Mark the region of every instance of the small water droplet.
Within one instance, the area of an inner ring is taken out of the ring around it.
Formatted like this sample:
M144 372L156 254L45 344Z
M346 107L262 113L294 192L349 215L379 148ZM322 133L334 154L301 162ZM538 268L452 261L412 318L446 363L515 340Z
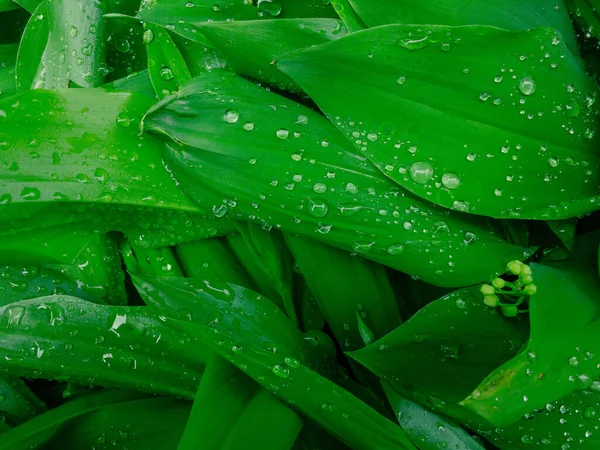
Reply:
M271 370L275 375L281 378L289 378L290 372L288 368L279 364L276 364L278 365L273 366Z
M388 246L386 250L388 254L396 256L401 254L404 253L405 249L404 245L399 243L397 244L392 244Z
M73 26L72 25L69 31L69 35L71 38L75 38L78 34L78 31L77 27Z
M311 215L315 217L325 217L328 212L328 208L327 204L323 201L318 200L316 201L309 198L309 204L308 208Z
M143 34L143 43L146 45L150 44L153 40L154 38L154 34L152 30L145 30Z
M402 76L398 77L396 81L397 81L397 84L401 85L405 84L406 80L406 77L405 76Z
M278 131L277 129L276 135L278 138L283 140L288 138L289 136L289 131L286 129L279 129Z
M26 187L22 189L21 194L21 198L25 200L38 200L41 195L40 190L34 187Z
M172 80L174 77L174 76L170 68L166 66L163 66L160 70L160 76L163 80L168 81Z
M323 183L315 183L313 187L314 192L319 193L325 193L327 190L327 186Z
M255 127L255 124L251 122L248 122L243 125L243 129L247 131L253 131Z
M223 118L224 121L231 124L236 123L239 119L239 113L237 110L233 109L229 109L224 113Z

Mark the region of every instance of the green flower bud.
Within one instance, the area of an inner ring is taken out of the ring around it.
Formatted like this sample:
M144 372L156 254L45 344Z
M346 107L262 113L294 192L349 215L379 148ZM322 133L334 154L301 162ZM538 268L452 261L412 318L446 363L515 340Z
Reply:
M529 265L523 264L522 265L520 270L520 274L523 275L532 275L532 270Z
M524 287L524 292L528 295L534 295L537 291L537 286L534 284L529 284Z
M499 304L499 298L495 295L485 295L483 300L485 305L491 307L497 307Z
M501 278L497 278L492 281L492 285L497 289L501 289L506 285L505 280L504 280Z
M523 264L521 261L515 260L508 263L507 266L508 271L513 274L516 275L520 274L521 268Z
M480 292L485 295L493 295L495 294L495 290L494 287L488 284L483 284L480 289Z
M501 305L501 311L504 316L509 317L513 317L517 316L518 312L518 310L517 306L513 305Z
M532 275L522 275L520 278L523 283L527 285L533 283L533 279Z

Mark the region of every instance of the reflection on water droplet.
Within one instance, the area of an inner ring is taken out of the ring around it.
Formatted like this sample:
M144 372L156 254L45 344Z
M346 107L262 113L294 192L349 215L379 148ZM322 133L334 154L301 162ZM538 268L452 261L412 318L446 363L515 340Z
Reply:
M403 244L397 243L399 244L393 244L389 246L388 246L386 250L388 254L396 256L401 254L404 253L405 248Z
M410 166L410 175L414 182L421 184L425 184L431 180L433 176L433 168L431 164L427 162L416 162Z
M531 95L535 92L536 88L536 84L534 79L530 77L525 77L520 80L519 85L519 90L520 90L522 94L527 96Z
M279 129L278 131L277 129L276 136L280 139L287 139L289 135L289 131L286 129Z
M554 157L550 157L548 160L548 162L549 166L554 168L558 166L559 165L559 161L558 159Z
M448 189L456 189L460 184L460 179L459 177L456 173L450 172L443 174L442 179L442 185Z
M327 186L323 183L315 183L313 187L314 192L319 193L325 193L327 189Z
M143 34L143 43L147 45L151 43L152 42L154 38L154 34L152 30L145 30Z
M230 109L225 112L223 116L223 120L228 123L236 123L239 119L239 114L238 110Z
M33 187L26 187L22 189L21 194L21 198L25 200L36 200L40 198L41 194L39 190L37 188Z
M216 217L220 218L225 216L228 212L228 210L227 206L222 204L223 205L217 205L213 206L213 213Z
M160 76L163 80L168 81L172 80L174 77L174 76L170 68L165 66L163 66L160 71Z
M309 203L308 208L311 215L315 217L325 217L328 212L328 208L327 204L323 201L319 200L316 201L310 198L308 199Z
M373 247L375 243L372 241L358 241L353 243L353 249L356 253L363 254L369 252Z
M397 84L401 85L405 84L406 80L406 77L404 76L399 76L397 80Z
M468 210L468 205L466 202L457 200L453 202L453 208L458 211L463 212L467 212Z

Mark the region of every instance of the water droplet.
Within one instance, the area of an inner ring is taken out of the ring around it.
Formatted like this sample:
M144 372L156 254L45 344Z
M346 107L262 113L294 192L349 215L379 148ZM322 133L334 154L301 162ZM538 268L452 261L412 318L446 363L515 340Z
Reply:
M19 326L22 320L25 313L25 307L16 305L11 306L7 306L4 310L0 318L0 322L4 324L8 327L15 327Z
M404 253L405 249L404 245L399 243L395 244L392 244L388 246L386 250L388 254L396 256L401 254Z
M323 183L315 183L313 187L314 192L319 193L325 193L327 190L327 186Z
M356 253L363 254L369 252L373 247L375 243L372 241L357 241L353 243L353 249Z
M549 166L554 168L558 166L559 165L559 161L558 159L554 157L550 157L548 160L548 162Z
M170 68L165 66L163 66L160 70L160 76L163 80L168 81L172 80L174 77L174 76Z
M289 131L286 129L279 129L278 131L277 129L276 135L278 138L283 140L288 138L289 134Z
M442 179L442 185L448 189L457 189L460 184L460 179L459 177L456 173L450 172L443 174Z
M116 122L119 126L123 127L127 127L130 125L131 121L131 119L126 114L122 113L120 113L117 117Z
M298 360L294 358L286 357L284 360L285 363L289 366L293 368L297 368L301 365L299 361Z
M77 27L73 26L72 25L69 31L69 35L71 38L75 38L78 34L78 31Z
M143 43L146 45L150 44L153 40L154 38L154 34L152 30L145 30L143 34Z
M358 191L358 189L355 184L351 183L347 183L345 187L346 192L353 194L356 194Z
M279 364L274 366L273 366L271 370L277 376L281 378L288 378L290 374L290 372L288 368Z
M255 124L251 122L248 122L243 125L243 129L247 131L253 131L255 127Z
M469 208L467 202L457 200L453 202L453 208L458 211L463 212L467 212Z
M115 46L116 50L122 53L127 53L131 50L131 46L130 42L126 39L117 39L115 42Z
M397 80L397 84L401 85L405 84L406 80L406 77L404 76L399 76Z
M326 216L328 212L328 208L327 204L323 201L318 200L318 201L309 198L309 212L312 216L317 217L324 217Z
M25 200L37 200L40 198L41 194L39 190L37 188L33 187L25 187L21 192L21 198Z
M231 124L236 123L239 119L239 113L237 110L233 109L229 109L224 113L223 118L224 121Z
M282 11L282 6L280 0L258 0L257 3L258 11L263 12L275 17L280 15Z
M520 90L522 94L527 96L531 95L535 92L536 88L536 84L534 79L530 77L525 77L520 80L519 85L519 90Z
M460 298L456 300L455 301L455 306L459 309L465 309L466 307L466 303L464 299L460 299Z
M584 410L584 418L589 419L591 419L596 418L597 414L597 409L594 407L589 406L591 407L586 407Z
M226 205L222 204L221 205L217 205L213 206L213 213L216 217L220 218L225 216L228 212L228 208Z
M472 153L469 153L467 156L467 160L472 162L473 161L476 159L476 154Z
M410 174L413 181L419 184L425 184L431 180L433 176L433 168L431 164L427 162L416 162L410 166Z

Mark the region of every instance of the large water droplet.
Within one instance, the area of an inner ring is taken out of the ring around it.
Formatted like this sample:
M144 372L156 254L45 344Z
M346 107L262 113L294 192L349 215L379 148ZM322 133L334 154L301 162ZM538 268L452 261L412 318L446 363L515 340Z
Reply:
M223 116L223 120L228 123L236 123L239 119L239 112L234 109L230 109L225 112Z
M519 85L519 90L520 90L522 94L527 96L531 95L535 92L536 88L536 84L534 79L530 77L525 77L520 80Z
M327 204L323 201L319 200L315 200L308 198L309 203L308 208L311 215L315 217L325 217L328 212L328 208Z
M163 80L168 81L172 80L174 77L174 76L170 68L165 66L161 68L160 72L160 76Z
M431 180L433 176L433 168L431 164L427 162L416 162L410 166L410 175L414 182L421 184L425 184Z
M442 179L442 185L448 189L457 189L460 184L460 179L459 177L456 173L450 172L443 174Z
M25 187L21 192L21 198L25 200L38 200L41 195L40 190L34 187Z

